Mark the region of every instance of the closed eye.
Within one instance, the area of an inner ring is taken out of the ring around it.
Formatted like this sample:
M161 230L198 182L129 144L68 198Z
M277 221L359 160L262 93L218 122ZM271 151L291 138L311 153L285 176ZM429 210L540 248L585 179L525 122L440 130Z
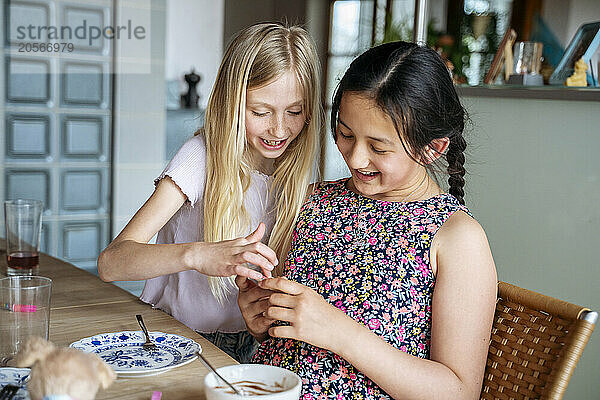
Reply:
M372 149L375 153L380 154L384 154L387 152L384 150L379 150L377 149L373 146L371 146Z
M288 111L288 113L292 115L297 116L302 114L302 110L300 111Z
M347 135L345 134L340 130L338 130L338 133L344 138L349 139L353 136L350 135Z
M259 117L263 117L267 115L268 113L269 112L260 113L255 111L251 111L253 115Z

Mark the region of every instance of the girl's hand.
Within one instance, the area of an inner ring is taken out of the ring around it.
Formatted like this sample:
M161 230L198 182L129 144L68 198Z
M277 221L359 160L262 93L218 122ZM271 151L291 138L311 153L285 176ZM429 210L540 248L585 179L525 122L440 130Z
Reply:
M273 292L259 287L253 282L242 276L237 276L235 282L239 289L238 304L249 332L260 342L269 337L267 332L274 320L265 317L265 313L269 304L269 297Z
M290 326L278 326L272 327L267 331L272 337L291 338L303 341L318 347L330 350L337 353L335 346L337 333L349 317L340 310L327 302L323 297L307 286L282 278L273 278L260 281L259 288L275 291L269 298L269 306L265 315L269 319L289 322Z
M278 263L277 257L274 251L266 245L260 242L265 232L265 227L264 223L260 223L256 230L248 236L241 238L212 243L198 243L203 251L193 253L190 257L190 267L202 273L211 276L221 276L226 277L236 275L254 279L258 281L272 276L271 272ZM256 265L261 269L262 273L249 268L248 263Z

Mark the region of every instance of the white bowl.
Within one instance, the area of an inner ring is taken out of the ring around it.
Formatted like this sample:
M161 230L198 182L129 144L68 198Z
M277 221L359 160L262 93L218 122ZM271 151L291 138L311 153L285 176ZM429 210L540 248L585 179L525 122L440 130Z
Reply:
M204 378L204 384L206 399L211 400L252 399L261 400L299 400L302 385L300 377L296 374L289 370L273 366L257 364L241 364L218 368L217 371L221 376L233 384L237 382L248 381L260 383L272 387L282 386L283 391L275 393L256 395L249 395L239 396L233 393L230 388L211 372ZM239 390L240 385L234 385Z

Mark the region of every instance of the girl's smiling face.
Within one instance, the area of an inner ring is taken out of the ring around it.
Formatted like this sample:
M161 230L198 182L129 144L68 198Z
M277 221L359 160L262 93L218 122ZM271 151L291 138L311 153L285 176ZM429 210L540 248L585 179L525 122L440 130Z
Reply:
M368 197L380 200L393 201L408 200L407 196L422 184L426 172L423 166L418 163L407 153L391 119L373 100L355 93L345 93L342 97L339 112L336 136L337 146L352 174L351 185L358 192Z
M299 135L305 124L304 98L301 87L295 74L291 71L288 71L262 87L247 90L245 121L247 140L253 153L263 168L270 159L275 159L282 155L291 142Z

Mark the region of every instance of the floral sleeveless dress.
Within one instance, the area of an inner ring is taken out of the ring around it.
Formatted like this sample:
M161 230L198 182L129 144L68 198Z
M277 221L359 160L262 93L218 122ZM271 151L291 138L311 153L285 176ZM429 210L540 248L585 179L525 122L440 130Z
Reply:
M426 200L409 202L389 202L370 199L348 190L345 180L317 184L312 194L302 208L293 235L292 245L284 266L284 277L314 289L329 302L400 350L417 357L428 358L431 328L431 303L435 282L429 263L429 250L434 236L443 223L457 210L469 211L450 194L441 194ZM253 362L283 367L297 373L303 380L302 399L391 399L389 395L367 377L338 355L304 342L290 339L269 338L259 346Z

